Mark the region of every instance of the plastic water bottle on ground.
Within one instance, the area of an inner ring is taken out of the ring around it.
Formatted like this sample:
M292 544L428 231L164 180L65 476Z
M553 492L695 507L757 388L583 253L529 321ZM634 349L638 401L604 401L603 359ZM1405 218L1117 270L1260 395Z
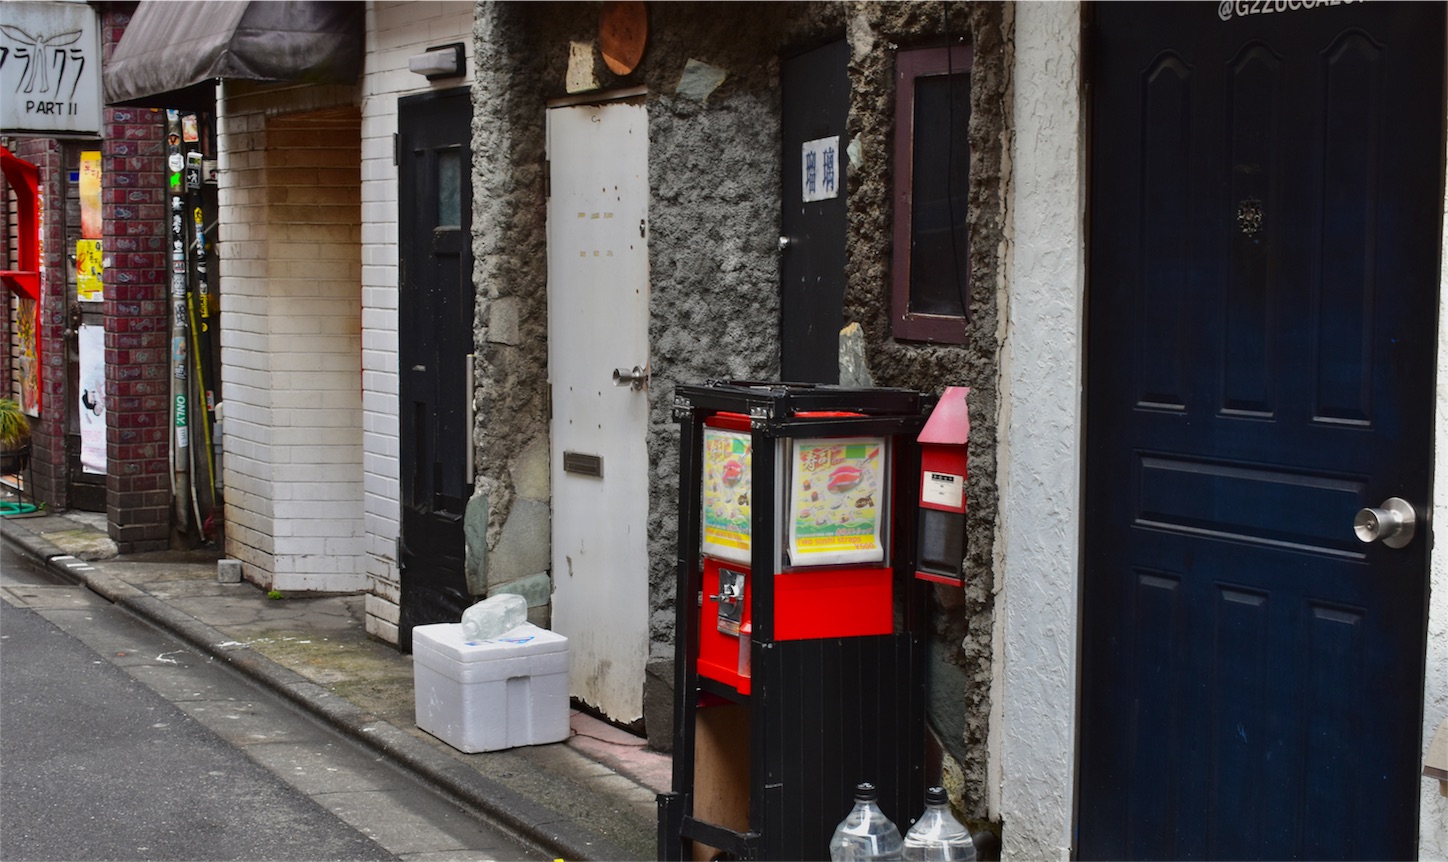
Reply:
M943 787L935 786L926 791L926 808L919 820L908 830L903 843L903 859L909 862L973 862L977 857L973 841L968 829L957 820L951 812L946 792Z
M837 827L830 843L830 855L832 862L864 862L876 860L901 860L902 840L896 825L888 819L878 805L878 791L872 783L861 783L856 787L854 807Z
M466 640L473 641L494 639L527 622L527 601L522 595L502 593L487 598L471 606L464 611L461 618L462 634Z

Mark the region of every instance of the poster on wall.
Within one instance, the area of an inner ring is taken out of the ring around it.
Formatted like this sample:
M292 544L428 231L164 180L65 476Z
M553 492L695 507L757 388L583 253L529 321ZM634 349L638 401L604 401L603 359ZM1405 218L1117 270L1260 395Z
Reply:
M104 327L99 325L81 325L78 332L79 400L77 407L80 428L82 468L86 473L105 474L107 461L106 441L105 394Z
M97 151L82 151L80 158L79 183L79 197L81 208L81 236L86 239L97 240L102 239L101 174L101 153Z
M751 484L751 435L747 433L706 427L703 434L703 463L704 471L702 496L703 522L702 541L703 553L743 565L750 562Z
M884 558L882 492L886 487L886 439L881 437L797 439L792 446L788 540L792 566L882 562Z
M77 297L81 302L99 302L103 300L103 281L102 240L78 239L75 249Z
M40 364L38 334L38 301L21 295L18 299L16 316L18 351L17 356L19 399L23 411L32 417L38 417L41 409L41 391L39 381Z

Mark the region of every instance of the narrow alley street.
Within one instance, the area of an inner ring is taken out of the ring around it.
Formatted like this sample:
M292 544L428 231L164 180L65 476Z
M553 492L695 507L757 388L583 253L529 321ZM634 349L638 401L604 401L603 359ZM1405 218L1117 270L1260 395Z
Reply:
M4 798L0 853L6 859L546 859L550 855L525 846L452 803L373 752L366 751L235 672L145 624L82 586L64 583L6 545L0 557L0 684L5 751L0 757L0 798Z

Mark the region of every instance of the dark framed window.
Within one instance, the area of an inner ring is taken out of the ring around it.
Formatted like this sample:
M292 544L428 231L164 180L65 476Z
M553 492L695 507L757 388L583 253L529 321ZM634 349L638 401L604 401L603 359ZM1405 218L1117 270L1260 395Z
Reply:
M897 339L943 343L966 343L969 314L970 260L968 218L970 151L968 136L973 52L968 44L945 47L901 50L897 55L894 166L895 185L892 274L893 304L893 333Z

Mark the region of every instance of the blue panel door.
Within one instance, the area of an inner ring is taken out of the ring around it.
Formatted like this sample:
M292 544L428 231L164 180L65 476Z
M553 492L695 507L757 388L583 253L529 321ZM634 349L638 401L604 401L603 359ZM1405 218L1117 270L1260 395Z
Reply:
M1415 856L1429 539L1425 527L1402 549L1360 542L1352 530L1357 512L1400 496L1424 515L1429 502L1443 172L1444 5L1438 4L1097 4L1087 21L1091 169L1081 706L1076 849L1082 859L1407 858Z

